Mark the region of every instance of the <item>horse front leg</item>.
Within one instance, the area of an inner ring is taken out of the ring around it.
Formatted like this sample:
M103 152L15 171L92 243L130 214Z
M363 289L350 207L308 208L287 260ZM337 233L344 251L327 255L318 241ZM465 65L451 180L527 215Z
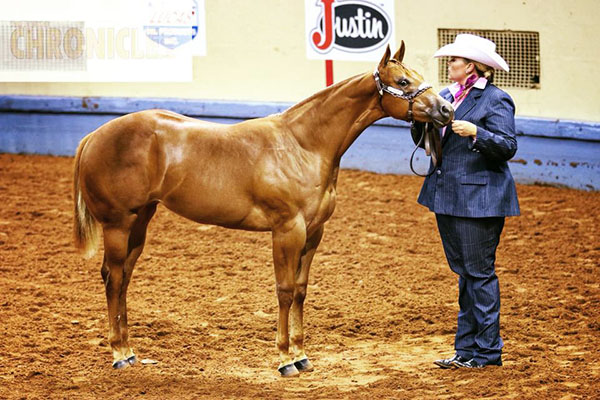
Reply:
M312 261L323 235L324 227L320 226L313 234L308 237L306 244L301 253L300 261L295 279L295 287L291 312L291 326L290 330L291 344L291 352L294 356L293 361L297 370L301 372L313 371L313 366L306 355L304 347L303 318L303 306L306 295L310 268Z
M298 216L292 220L288 221L280 226L273 229L273 253L276 282L276 288L279 306L279 311L276 341L280 356L280 363L278 369L282 377L289 377L298 375L299 373L294 363L289 351L289 343L290 345L288 326L290 308L293 301L295 289L295 275L299 265L301 252L305 245L306 239L306 230L305 223L302 217Z

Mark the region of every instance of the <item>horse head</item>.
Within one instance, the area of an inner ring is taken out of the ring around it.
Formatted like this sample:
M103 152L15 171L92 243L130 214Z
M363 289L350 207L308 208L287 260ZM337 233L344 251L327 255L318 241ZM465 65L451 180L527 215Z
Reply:
M402 62L405 51L404 41L392 58L389 46L373 74L380 96L382 110L394 118L412 122L427 122L432 123L438 128L447 125L453 120L454 112L451 104L438 95L424 80L422 76Z

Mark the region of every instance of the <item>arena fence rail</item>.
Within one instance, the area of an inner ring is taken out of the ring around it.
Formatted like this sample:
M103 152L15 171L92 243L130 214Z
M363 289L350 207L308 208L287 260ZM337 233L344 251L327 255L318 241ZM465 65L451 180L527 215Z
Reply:
M151 108L163 108L196 118L223 123L234 123L283 111L289 107L291 103L244 102L163 98L77 97L2 95L0 99L0 152L9 153L44 154L63 156L73 156L81 138L109 120L128 113ZM591 122L516 116L519 150L509 164L514 177L518 183L553 185L592 191L600 190L600 122ZM409 159L414 146L410 138L409 123L387 118L377 122L363 133L344 156L341 163L342 168L360 169L379 173L410 174ZM422 153L416 157L416 170L427 171L429 159Z

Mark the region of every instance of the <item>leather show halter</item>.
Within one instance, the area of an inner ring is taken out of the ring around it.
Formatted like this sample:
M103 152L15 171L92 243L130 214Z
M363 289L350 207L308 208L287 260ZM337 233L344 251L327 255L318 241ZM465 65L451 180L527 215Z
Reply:
M413 107L414 99L432 87L432 86L424 82L419 86L415 92L411 93L406 93L403 91L394 87L385 84L381 81L377 67L373 72L373 76L380 96L380 100L384 93L384 92L389 94L396 98L400 98L409 102L409 106L408 110L407 115L408 122L414 123L413 113L412 109Z
M427 134L427 126L424 126L419 140L414 150L411 155L409 165L412 172L416 175L423 177L428 177L438 168L437 157L435 153L431 153L431 139ZM413 104L415 99L420 95L432 87L432 86L424 82L420 84L416 91L411 93L407 93L397 88L384 84L381 80L379 73L378 68L375 68L373 75L380 98L380 104L384 93L390 94L391 96L408 101L407 121L411 123L411 133L415 127L415 121L413 115ZM431 171L425 175L417 173L413 167L413 159L416 151L423 143L427 155L432 155L433 167ZM436 134L437 132L432 133Z

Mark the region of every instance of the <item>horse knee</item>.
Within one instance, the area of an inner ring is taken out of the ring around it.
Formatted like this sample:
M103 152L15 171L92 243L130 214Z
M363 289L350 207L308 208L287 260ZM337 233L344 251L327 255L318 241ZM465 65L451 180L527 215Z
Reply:
M299 285L294 291L294 302L302 305L306 297L307 291L307 286L305 285Z
M292 288L284 287L278 285L277 290L277 294L280 306L286 307L290 307L293 301L294 297L294 291Z

